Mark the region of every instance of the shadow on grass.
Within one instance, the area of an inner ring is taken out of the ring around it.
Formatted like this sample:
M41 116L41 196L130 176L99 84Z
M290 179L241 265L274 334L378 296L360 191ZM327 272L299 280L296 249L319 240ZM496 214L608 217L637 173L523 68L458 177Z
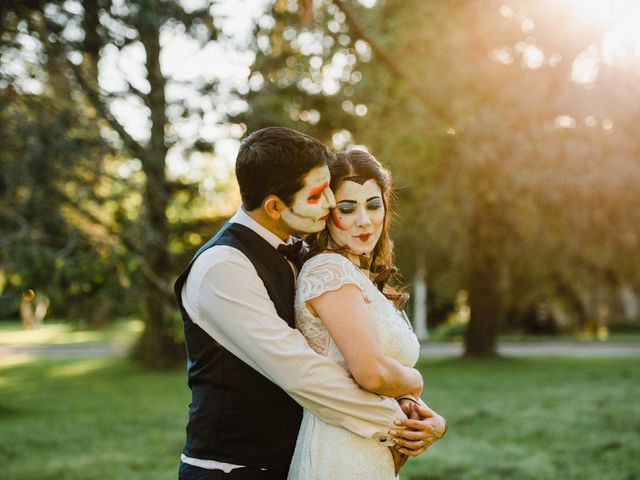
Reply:
M14 416L25 413L19 409L14 406L8 405L0 400L0 417L7 416Z

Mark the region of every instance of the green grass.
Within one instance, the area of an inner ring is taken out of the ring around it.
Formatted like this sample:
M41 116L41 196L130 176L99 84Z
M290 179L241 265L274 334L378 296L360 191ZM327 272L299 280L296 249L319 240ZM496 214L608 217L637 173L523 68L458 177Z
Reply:
M526 358L474 362L457 359L426 359L420 365L426 380L425 397L430 405L449 419L449 433L421 457L410 461L403 471L403 479L519 479L640 479L640 360L635 358L581 359ZM0 479L42 480L175 479L179 454L182 448L189 395L184 369L153 373L133 367L124 357L74 360L27 359L0 357Z
M604 359L528 358L524 359L500 359L477 362L466 360L422 360L421 365L426 381L424 397L431 406L448 419L449 431L444 439L432 446L426 454L410 462L403 474L405 478L437 480L452 479L612 479L640 479L640 360L635 358Z
M123 320L112 323L107 328L100 330L89 330L75 326L71 323L60 320L47 320L41 327L30 330L23 330L19 321L0 323L0 346L5 345L16 347L25 346L48 345L59 345L66 344L81 345L110 344L115 347L127 348L133 344L143 329L142 321L135 320Z
M189 397L184 369L165 372L152 372L140 370L124 359L49 360L41 359L0 369L0 478L25 480L176 479L178 459L184 442L183 434Z

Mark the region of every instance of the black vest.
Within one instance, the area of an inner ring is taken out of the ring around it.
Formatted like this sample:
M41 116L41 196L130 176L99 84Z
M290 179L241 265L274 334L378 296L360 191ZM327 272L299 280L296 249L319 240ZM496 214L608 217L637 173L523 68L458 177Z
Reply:
M221 461L234 464L287 472L293 453L303 410L279 387L225 349L190 319L182 304L181 291L195 259L203 252L215 245L226 245L237 249L248 257L256 269L280 317L294 327L294 278L290 265L280 253L254 231L242 225L233 223L226 225L198 251L187 268L176 281L174 289L182 315L188 362L188 382L192 392L192 402L189 409L186 445L183 452L188 457ZM233 324L233 317L219 320ZM222 278L215 281L225 282Z

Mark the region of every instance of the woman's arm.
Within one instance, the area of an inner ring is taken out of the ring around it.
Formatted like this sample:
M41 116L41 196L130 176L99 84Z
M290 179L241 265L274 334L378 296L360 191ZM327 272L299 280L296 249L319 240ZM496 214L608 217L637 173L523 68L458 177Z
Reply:
M419 397L423 386L423 381L419 372L415 369L404 366L394 359L384 355L378 343L375 321L369 314L361 291L354 284L346 284L336 290L327 292L306 302L309 309L323 321L329 333L345 359L356 382L366 390L390 397L399 397L407 394Z

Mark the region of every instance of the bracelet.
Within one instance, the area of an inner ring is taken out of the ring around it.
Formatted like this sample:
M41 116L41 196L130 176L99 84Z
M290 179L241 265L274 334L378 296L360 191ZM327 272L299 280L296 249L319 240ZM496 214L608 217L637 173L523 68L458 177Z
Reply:
M421 405L419 401L413 397L411 396L403 396L398 398L397 397L396 401L405 400L411 401L413 403L419 405Z

